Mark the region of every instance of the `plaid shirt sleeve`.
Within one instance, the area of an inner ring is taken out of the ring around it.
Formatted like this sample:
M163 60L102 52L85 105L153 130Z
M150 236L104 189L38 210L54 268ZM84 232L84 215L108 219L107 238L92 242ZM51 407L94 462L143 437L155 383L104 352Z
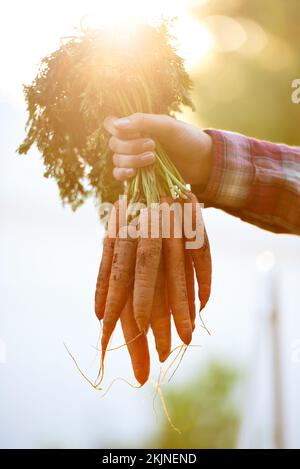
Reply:
M213 162L212 171L208 183L204 188L194 185L193 190L198 196L199 200L207 206L219 208L252 224L277 233L283 233L300 234L300 148L262 141L231 132L215 130L205 130L213 138Z

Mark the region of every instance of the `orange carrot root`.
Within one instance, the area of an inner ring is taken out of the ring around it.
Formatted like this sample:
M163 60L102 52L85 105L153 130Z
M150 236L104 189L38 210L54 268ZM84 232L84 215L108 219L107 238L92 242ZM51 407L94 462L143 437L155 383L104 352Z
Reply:
M194 270L192 257L190 251L186 250L185 251L185 272L187 289L189 308L191 322L193 331L195 328L195 319L196 315L195 300L195 291Z
M121 323L124 336L130 356L135 377L142 387L148 379L150 371L150 358L147 339L146 335L140 333L133 312L133 303L132 292L130 294L125 307L122 312L121 317Z
M161 362L164 362L170 354L171 350L171 315L167 300L165 280L164 277L165 276L163 262L163 257L161 257L157 278L151 317L151 326L155 340L156 348Z
M190 344L192 337L192 327L190 317L188 298L185 274L184 241L182 237L175 237L175 233L179 222L172 209L170 212L170 237L163 237L163 249L164 259L167 281L168 295L176 328L179 336L185 344ZM162 202L167 202L170 206L174 201L170 198L162 198Z
M204 308L209 299L211 290L211 280L212 270L210 248L209 242L206 230L204 229L204 241L202 247L198 249L189 249L193 260L194 267L196 274L198 286L198 294L200 302L200 311ZM190 193L189 200L193 203L192 210L192 221L193 229L195 229L196 223L196 207L199 202L196 196L192 193Z
M107 295L109 284L109 280L111 269L113 257L115 242L115 237L119 230L119 205L118 200L114 206L110 215L106 236L103 243L103 248L102 257L99 269L96 286L95 297L95 314L99 320L103 319Z
M162 246L159 211L156 212L149 208L140 212L139 222L141 235L138 242L136 261L133 300L133 306L135 318L140 331L147 332L150 324L152 307L156 281L160 259ZM152 236L151 228L157 233L157 237Z
M136 240L131 238L121 238L117 237L115 247L107 297L103 322L103 331L101 343L103 359L108 345L109 340L117 322L126 303L130 289L131 289L134 277L134 273L136 254Z
M111 268L114 250L115 240L108 237L105 237L103 244L103 251L97 279L95 295L95 314L99 320L103 319L108 288L109 284L109 279Z
M204 233L204 242L203 246L199 249L191 250L193 260L199 289L198 293L200 302L200 311L204 308L209 299L211 290L211 259L209 242L206 231Z

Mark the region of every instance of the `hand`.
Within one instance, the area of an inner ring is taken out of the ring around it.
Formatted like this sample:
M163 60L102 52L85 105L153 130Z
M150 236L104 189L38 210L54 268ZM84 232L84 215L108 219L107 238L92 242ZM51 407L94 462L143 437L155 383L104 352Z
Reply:
M186 182L190 184L206 184L209 178L212 162L212 139L208 134L193 126L166 115L160 115L137 113L125 118L108 117L104 123L105 128L112 135L109 141L109 147L114 152L113 156L114 168L113 173L115 178L119 180L126 180L135 176L137 169L155 163L155 143L153 139L157 139L162 145Z

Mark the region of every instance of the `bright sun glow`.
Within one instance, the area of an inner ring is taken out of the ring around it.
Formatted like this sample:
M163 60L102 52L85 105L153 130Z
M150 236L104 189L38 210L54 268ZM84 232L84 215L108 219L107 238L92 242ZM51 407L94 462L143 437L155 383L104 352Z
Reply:
M86 18L87 24L97 26L104 24L130 24L145 19L155 19L163 16L170 17L176 17L173 33L177 39L178 49L179 54L186 60L186 65L188 69L193 67L198 64L208 55L213 43L211 35L209 31L205 26L188 15L186 11L187 6L204 4L206 0L129 0L112 0L109 2L97 2L93 11L88 14Z
M161 15L172 16L180 15L189 7L204 4L208 0L125 0L112 0L108 1L98 0L95 1L91 0L85 3L91 4L91 6L101 21L108 22L112 19L119 19L122 21L132 20L134 18L140 19L141 18L150 18L154 16L157 17Z
M45 0L41 2L34 0L11 0L3 5L0 18L0 51L1 57L0 92L0 99L15 99L23 101L21 84L30 81L36 72L37 64L40 58L57 47L59 38L72 33L73 28L83 20L87 25L98 26L104 23L133 23L142 19L155 19L163 16L179 18L175 23L174 32L178 40L179 53L185 58L188 69L199 64L210 52L212 45L212 37L207 27L187 14L188 7L203 4L208 0L83 0Z
M190 69L197 65L208 56L212 48L213 42L212 36L208 29L201 23L195 20L187 14L182 14L176 22L174 26L174 33L178 41L178 52L185 60L187 69Z

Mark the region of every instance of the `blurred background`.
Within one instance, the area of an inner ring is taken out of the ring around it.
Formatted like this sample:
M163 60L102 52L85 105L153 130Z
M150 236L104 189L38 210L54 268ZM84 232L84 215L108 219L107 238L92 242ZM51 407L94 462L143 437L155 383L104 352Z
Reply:
M142 389L133 389L121 381L116 382L104 398L82 379L63 347L65 341L89 377L95 377L99 359L95 351L99 330L93 311L93 297L103 234L93 202L75 212L61 206L55 182L43 178L41 159L36 151L25 157L16 156L15 150L23 137L26 117L21 85L35 76L38 59L58 46L60 37L69 34L85 15L94 25L115 15L125 18L163 14L179 17L175 27L179 47L195 84L194 95L197 111L184 113L183 118L200 126L228 129L260 138L300 146L300 105L292 102L292 81L300 77L300 9L299 0L259 0L129 1L35 0L1 2L0 35L1 72L0 77L0 212L1 220L0 243L0 448L101 448L105 447L216 448L300 448L300 299L298 295L300 272L300 239L294 236L276 235L252 226L215 209L206 209L204 215L211 242L214 268L212 297L203 315L211 336L198 324L193 347L188 350L171 382L161 387L169 414L181 434L170 428L158 395L155 399L155 387L150 382ZM134 382L126 348L109 353L105 386L117 375ZM152 367L152 379L157 382L160 369L155 358ZM114 334L114 345L122 344L123 340L119 330Z

